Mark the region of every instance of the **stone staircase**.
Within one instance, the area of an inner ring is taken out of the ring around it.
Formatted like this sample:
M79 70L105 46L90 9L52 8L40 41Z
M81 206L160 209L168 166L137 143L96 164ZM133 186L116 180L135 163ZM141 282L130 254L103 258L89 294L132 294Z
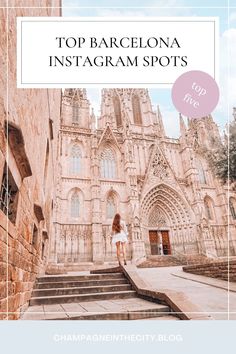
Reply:
M217 261L206 264L199 264L191 265L183 267L183 271L190 273L196 274L197 275L201 275L209 277L216 278L228 281L228 277L231 282L236 282L236 259L231 260L227 261L223 261L217 260Z
M22 316L22 320L69 320L122 320L145 319L170 319L179 320L167 305L140 298L128 280L122 272L117 271L112 273L97 274L44 276L38 278L33 291L28 309Z
M182 265L181 261L176 257L171 255L159 255L155 256L149 256L147 260L136 266L139 268L147 268L164 267L168 267Z
M62 276L40 277L37 281L30 300L30 305L51 304L66 303L88 301L103 299L126 298L133 297L135 293L128 281L122 273L115 273L113 274L75 276Z
M180 256L176 255L163 255L149 256L147 260L136 266L139 268L146 268L165 267L169 267L183 265L189 265L208 264L218 262L218 259L214 258L210 258L204 255L184 255L184 254Z
M195 255L191 255L191 254L189 255L185 255L182 260L182 265L188 265L203 264L207 264L212 263L216 261L216 258L211 258L204 255L199 254Z

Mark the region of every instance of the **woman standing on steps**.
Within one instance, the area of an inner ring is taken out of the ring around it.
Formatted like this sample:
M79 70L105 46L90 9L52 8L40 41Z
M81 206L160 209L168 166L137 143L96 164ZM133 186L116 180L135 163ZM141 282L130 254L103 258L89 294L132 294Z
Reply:
M121 218L120 214L116 213L114 217L112 225L112 243L117 245L116 246L117 258L120 266L121 264L121 248L122 250L124 261L124 265L126 265L127 264L126 259L126 244L128 241L128 235L127 228L125 223Z

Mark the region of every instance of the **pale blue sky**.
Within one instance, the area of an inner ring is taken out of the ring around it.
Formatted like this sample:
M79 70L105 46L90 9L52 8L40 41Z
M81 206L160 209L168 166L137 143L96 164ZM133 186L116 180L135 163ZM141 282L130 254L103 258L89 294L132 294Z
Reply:
M97 7L112 6L116 6L123 7L121 6L129 7L127 6L134 7L156 6L161 7L179 7L183 6L188 7L227 7L228 3L228 0L146 0L148 1L142 0L98 0L63 0L63 6L90 6ZM230 6L236 6L236 0L230 0L229 2Z
M236 105L236 92L233 90L236 83L236 70L231 69L231 75L232 79L231 84L232 88L228 95L227 88L227 44L235 46L236 35L236 0L231 0L229 5L235 7L230 9L230 20L228 29L228 10L227 8L228 0L136 0L134 1L124 0L63 0L63 16L214 16L219 17L220 29L220 78L219 83L221 100L212 115L222 131L228 119L227 108L228 100L231 114L232 107ZM154 110L159 103L161 109L166 132L168 136L179 137L178 113L172 103L171 96L171 89L149 89ZM95 114L99 116L100 102L100 91L97 89L87 89L88 96L95 110ZM93 7L91 8L75 8L77 7ZM130 8L132 7L146 7L144 8ZM160 7L156 9L147 7L156 7ZM231 53L235 55L235 50ZM121 8L123 7L131 7L129 8Z

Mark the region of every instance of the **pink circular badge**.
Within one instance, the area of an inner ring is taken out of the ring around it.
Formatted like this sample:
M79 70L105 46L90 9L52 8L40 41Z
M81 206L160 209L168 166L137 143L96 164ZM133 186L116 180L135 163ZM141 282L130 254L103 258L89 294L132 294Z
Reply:
M219 88L215 80L208 74L204 72L200 71L190 71L183 74L179 77L177 79L173 85L172 90L172 99L173 103L178 111L184 115L193 118L200 118L210 114L213 111L217 104L219 99Z

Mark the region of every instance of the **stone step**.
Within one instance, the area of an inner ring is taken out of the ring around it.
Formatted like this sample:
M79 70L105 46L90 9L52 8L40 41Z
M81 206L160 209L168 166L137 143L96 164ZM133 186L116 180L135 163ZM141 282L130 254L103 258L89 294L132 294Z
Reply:
M191 271L187 271L188 273L192 273L200 275L213 276L213 275L226 276L228 275L228 272L220 271L222 270L214 271L206 271L195 270Z
M153 317L143 318L143 320L163 320L161 321L166 320L180 320L180 318L176 316L172 315L164 315L157 317Z
M213 259L208 257L207 256L198 254L199 255L189 255L185 254L184 257L181 257L182 262L182 265L189 265L204 264L208 264L213 262Z
M102 300L111 299L121 299L125 298L136 297L136 292L133 290L128 290L126 291L107 292L97 293L83 294L77 295L65 295L51 296L35 297L31 297L30 302L30 306L34 305L49 304L55 304L75 302L90 301Z
M188 266L184 268L187 268L191 270L208 271L213 271L221 269L223 271L227 271L235 268L229 267L227 265L211 266L205 267L205 265L198 265L196 266Z
M120 266L115 267L105 268L95 269L90 271L90 274L98 274L111 273L115 274L113 273L121 273L122 271Z
M188 273L192 273L197 275L201 275L205 276L219 279L228 280L228 275L231 282L235 282L236 264L235 260L226 261L224 261L218 260L213 263L188 266L183 267L183 271L187 272Z
M73 281L79 281L92 280L96 280L115 279L123 277L125 278L123 274L124 273L105 273L103 274L81 275L68 275L48 276L44 276L37 278L37 281L41 283L44 282L54 282Z
M34 289L42 289L61 288L68 288L84 286L93 286L100 285L98 286L108 285L112 285L127 284L129 283L127 279L126 278L122 276L123 277L118 277L115 279L112 278L108 279L94 280L74 281L51 282L37 282L35 285Z
M33 298L38 297L55 296L64 295L83 294L100 293L105 292L109 292L122 291L131 290L132 288L130 284L106 285L101 286L99 283L99 286L74 287L59 288L41 289L33 290L32 295Z
M138 298L134 298L132 299L128 299L118 300L118 302L113 302L113 300L109 300L93 303L95 302L83 302L79 304L44 305L38 306L30 306L21 319L25 320L126 320L151 319L168 319L169 315L175 319L175 315L170 312L168 306L151 302ZM131 303L130 300L134 300Z
M167 267L181 265L181 263L176 257L169 255L159 255L155 256L149 256L146 261L145 261L141 263L136 267L140 268L146 268L163 267Z
M230 269L234 269L236 262L234 261L229 261L229 265L227 261L221 261L219 260L213 263L205 264L199 264L186 266L183 268L184 270L187 269L191 270L200 269L204 270L217 269L228 269L228 266Z
M108 312L88 313L72 314L68 317L57 317L56 313L54 319L53 316L50 316L50 320L130 320L153 319L160 319L164 318L165 319L168 315L169 310L168 306L162 305L157 304L154 308L151 303L150 303L150 308L140 309L133 309L128 311L118 312Z

